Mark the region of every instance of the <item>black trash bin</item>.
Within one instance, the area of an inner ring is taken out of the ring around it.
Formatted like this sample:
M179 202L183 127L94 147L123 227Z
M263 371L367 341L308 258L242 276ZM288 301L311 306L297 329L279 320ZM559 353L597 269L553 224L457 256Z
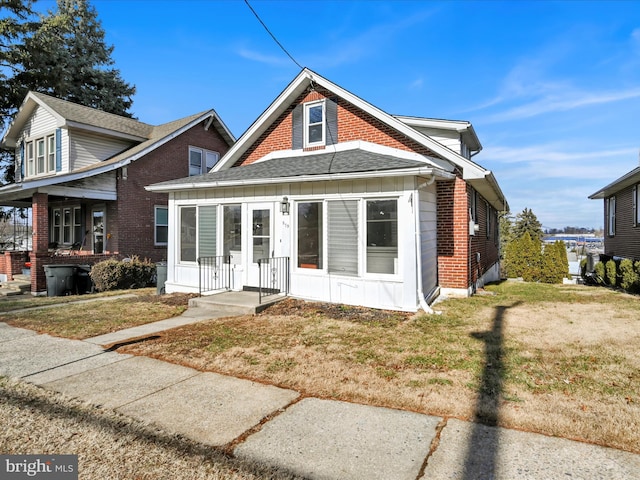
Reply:
M93 284L92 280L90 276L91 266L89 265L78 265L75 276L75 282L76 290L78 294L85 294L93 292Z
M77 265L46 265L44 266L47 288L47 296L60 296L69 295L75 293L75 278L77 269Z

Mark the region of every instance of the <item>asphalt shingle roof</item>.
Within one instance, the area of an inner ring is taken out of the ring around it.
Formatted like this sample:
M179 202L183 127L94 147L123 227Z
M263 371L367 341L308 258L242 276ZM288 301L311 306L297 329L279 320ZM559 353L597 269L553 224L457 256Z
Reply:
M69 121L75 122L111 130L122 133L145 138L149 138L154 127L150 125L131 118L109 113L99 110L56 98L48 95L36 92L31 93L41 100L59 115Z
M226 182L307 176L393 170L428 166L430 165L422 161L406 159L357 149L345 151L324 153L297 157L275 158L238 167L233 167L225 170L154 184L158 186L204 184L215 182Z

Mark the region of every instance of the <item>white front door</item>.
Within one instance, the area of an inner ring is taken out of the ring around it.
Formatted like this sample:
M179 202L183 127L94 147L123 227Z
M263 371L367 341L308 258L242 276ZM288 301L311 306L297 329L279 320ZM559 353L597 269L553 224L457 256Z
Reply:
M247 221L250 222L248 232L248 271L247 286L256 287L259 285L259 279L258 260L272 257L274 253L273 230L274 232L274 210L272 202L263 204L250 204Z

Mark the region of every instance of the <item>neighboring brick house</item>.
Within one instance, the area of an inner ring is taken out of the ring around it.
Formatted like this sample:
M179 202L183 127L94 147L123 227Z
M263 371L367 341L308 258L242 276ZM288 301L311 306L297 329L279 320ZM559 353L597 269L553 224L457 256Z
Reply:
M198 292L204 279L198 260L216 257L222 259L211 274L231 280L215 288L252 289L261 285L259 262L267 265L269 282L281 273L269 267L278 258L285 261L277 269L288 271L288 290L291 295L306 299L409 311L430 310L429 304L441 293L469 295L486 281L499 279L498 232L498 212L509 208L494 175L470 159L482 149L473 128L469 122L392 116L305 68L243 135L208 175L165 182L146 187L153 192L169 193L169 235L167 291Z
M628 258L634 260L640 260L640 167L637 167L590 196L589 199L602 199L604 204L604 255L612 257Z
M165 260L167 256L167 231L168 195L146 191L144 187L149 184L206 172L226 153L235 139L213 109L158 126L149 125L134 119L107 113L35 92L29 92L2 140L3 147L16 150L15 182L0 188L0 206L32 207L33 234L32 251L27 253L5 252L5 257L23 255L31 264L32 294L47 291L43 265L57 263L90 264L110 256L126 257L135 255L155 261ZM5 261L2 273L10 279L15 272L11 265L15 260Z

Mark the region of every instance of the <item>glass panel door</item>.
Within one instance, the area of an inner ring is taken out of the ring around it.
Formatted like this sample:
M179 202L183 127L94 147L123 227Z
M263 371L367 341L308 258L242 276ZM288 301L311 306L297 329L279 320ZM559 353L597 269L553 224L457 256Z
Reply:
M271 228L271 211L268 209L254 209L252 213L252 262L257 263L259 259L272 257L271 250L271 236L270 232Z
M105 238L104 234L105 228L105 219L104 210L100 209L101 210L92 210L92 220L93 242L93 253L98 254L104 253L106 247L105 244Z

